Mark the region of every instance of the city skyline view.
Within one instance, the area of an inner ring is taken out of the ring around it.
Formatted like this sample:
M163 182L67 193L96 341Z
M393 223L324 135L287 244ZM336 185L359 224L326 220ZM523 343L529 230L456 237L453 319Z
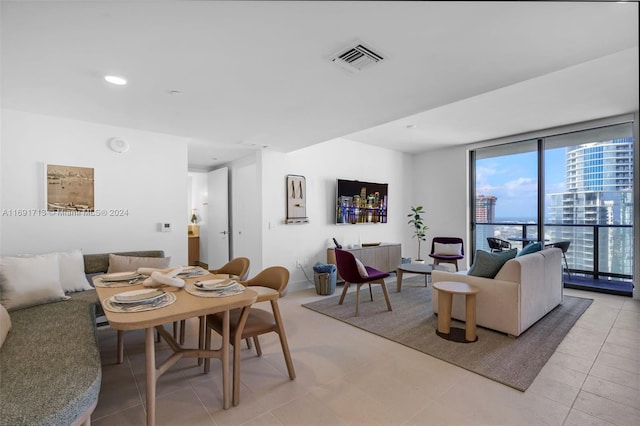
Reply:
M574 275L611 280L630 280L633 262L633 163L634 140L629 131L621 125L606 129L596 129L573 135L562 135L544 140L546 148L538 154L538 142L534 140L476 151L475 226L474 236L476 247L486 249L488 236L513 241L525 237L551 244L558 243L566 244L567 271L571 270ZM538 219L538 185L544 182L544 217ZM538 155L543 155L543 180L538 177ZM545 223L540 236L539 220Z
M495 217L496 221L504 222L509 221L535 221L537 212L537 193L538 189L537 164L537 152L530 152L521 154L478 160L476 164L476 195L496 196ZM565 149L548 150L545 160L546 167L553 172L546 176L548 189L554 188L552 192L563 192L566 188L566 160Z
M495 222L536 222L538 181L537 170L537 152L532 151L523 153L481 159L476 161L476 196L491 196L496 197L495 208ZM564 147L545 150L545 215L546 219L552 203L551 194L567 192L567 151L575 147Z

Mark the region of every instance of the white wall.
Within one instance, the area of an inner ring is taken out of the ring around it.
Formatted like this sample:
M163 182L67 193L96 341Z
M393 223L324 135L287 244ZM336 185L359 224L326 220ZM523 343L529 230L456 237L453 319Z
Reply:
M188 217L185 208L187 204L187 150L186 139L160 134L2 109L1 182L0 208L3 214L0 221L0 253L7 255L21 253L39 253L80 248L86 253L154 249L163 249L172 259L172 264L187 264L187 233ZM95 206L97 210L122 209L128 213L124 216L85 216L81 217L39 216L18 217L9 215L16 209L35 211L44 208L44 167L46 163L94 168L95 188ZM130 144L130 150L122 155L108 149L107 141L114 136L124 137ZM173 232L158 232L159 222L172 223Z
M403 255L412 255L407 249L411 234L406 222L412 190L411 169L412 163L409 155L386 149L378 148L343 139L336 139L286 154L265 150L258 155L257 167L261 190L261 215L254 215L260 224L259 229L262 234L262 267L277 265L286 266L292 273L290 283L311 286L301 269L296 268L296 260L308 265L303 269L313 282L313 266L317 261L326 262L326 249L333 246L331 238L336 237L343 245L361 242L394 242L403 244ZM338 178L376 182L389 184L389 218L386 224L335 225L335 210L336 182ZM306 179L308 224L285 224L286 214L286 178L288 174L303 175Z
M423 205L426 213L424 216L425 222L429 227L426 233L426 242L423 242L422 257L427 259L430 251L432 238L437 236L460 237L464 239L465 259L459 262L459 270L468 269L471 255L468 251L469 233L468 220L469 216L468 151L468 147L454 147L446 149L432 151L422 154L413 156L413 173L414 189L411 201L412 205ZM417 252L417 241L413 239L413 253Z

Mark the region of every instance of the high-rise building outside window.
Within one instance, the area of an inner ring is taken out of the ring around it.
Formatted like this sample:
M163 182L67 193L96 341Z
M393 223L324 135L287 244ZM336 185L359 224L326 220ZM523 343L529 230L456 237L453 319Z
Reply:
M570 245L566 254L571 275L565 274L565 286L572 280L571 286L581 279L594 282L598 285L608 285L621 294L631 295L633 267L633 232L634 204L633 195L635 142L632 122L618 124L476 149L472 152L473 176L473 249L487 250L486 237L538 239L546 244L569 240ZM521 244L515 241L514 246L521 248Z

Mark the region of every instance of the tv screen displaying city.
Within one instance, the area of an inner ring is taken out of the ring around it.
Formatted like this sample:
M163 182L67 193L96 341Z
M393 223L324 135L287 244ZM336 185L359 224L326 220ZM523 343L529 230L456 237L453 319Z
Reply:
M388 184L384 183L376 183L353 180L337 179L336 192L336 224L354 224L377 223L387 223L388 188Z

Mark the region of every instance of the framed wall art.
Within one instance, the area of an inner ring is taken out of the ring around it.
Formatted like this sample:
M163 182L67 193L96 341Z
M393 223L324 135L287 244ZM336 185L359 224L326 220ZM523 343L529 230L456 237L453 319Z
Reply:
M287 218L285 223L289 224L300 223L308 223L309 221L306 212L306 201L307 197L306 190L306 180L304 176L296 175L287 175L286 180L287 208Z
M76 211L93 212L95 209L94 196L94 168L46 164L46 187L45 194L47 211Z

